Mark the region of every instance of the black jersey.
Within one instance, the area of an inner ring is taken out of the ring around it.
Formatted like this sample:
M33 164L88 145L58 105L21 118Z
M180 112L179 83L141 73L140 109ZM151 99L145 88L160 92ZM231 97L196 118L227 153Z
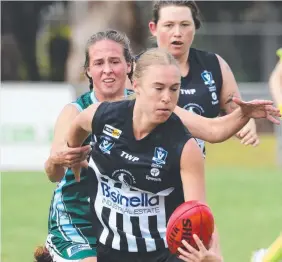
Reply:
M181 78L181 85L180 94L179 98L178 105L179 106L193 113L195 113L208 118L213 118L218 116L220 112L220 100L219 102L222 86L222 77L221 70L217 56L213 53L212 53L191 48L190 50L188 59L190 68L187 76ZM197 139L197 141L205 156L205 146L204 141Z
M178 103L178 106L208 118L213 118L218 116L220 111L220 105L219 100L221 92L222 84L222 76L220 67L219 62L217 56L213 53L203 51L191 48L189 54L189 58L188 58L190 70L187 76L181 78L181 84L180 95Z
M135 101L123 101L111 103L102 103L97 110L92 122L93 134L97 137L97 142L94 146L89 163L89 176L94 175L96 180L92 189L96 192L93 201L96 214L102 227L96 232L100 243L117 250L133 252L146 252L164 249L167 245L165 238L167 221L176 207L184 202L184 198L180 173L180 159L184 145L192 137L177 116L173 113L165 123L159 125L147 136L140 140L136 140L133 133L132 122L133 109Z

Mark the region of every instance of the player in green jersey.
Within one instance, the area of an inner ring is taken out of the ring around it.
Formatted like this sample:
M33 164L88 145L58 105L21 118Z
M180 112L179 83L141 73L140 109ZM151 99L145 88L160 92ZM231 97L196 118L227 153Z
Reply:
M65 106L58 118L55 127L54 138L50 155L45 164L45 170L49 178L53 182L58 182L50 207L48 229L48 235L46 243L46 247L54 261L82 261L96 262L96 239L93 232L91 221L91 216L87 186L87 177L82 170L80 183L75 182L75 179L70 167L86 159L91 150L90 143L92 137L88 137L83 143L83 147L73 149L68 147L65 142L65 136L73 119L82 111L92 104L98 102L119 100L128 95L131 91L124 88L127 77L132 74L132 58L129 39L122 33L112 30L107 30L92 35L87 44L85 55L85 72L90 82L90 91L85 93L75 101Z

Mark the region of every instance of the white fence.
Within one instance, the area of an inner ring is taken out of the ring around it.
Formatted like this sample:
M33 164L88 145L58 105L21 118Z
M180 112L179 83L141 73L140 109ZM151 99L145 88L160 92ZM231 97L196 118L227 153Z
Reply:
M1 122L0 127L0 154L1 171L6 170L42 170L45 161L49 154L51 141L53 133L53 128L58 115L64 106L75 98L74 90L70 85L60 84L24 83L14 83L12 84L2 84L0 92L0 118Z
M40 83L2 83L2 87L0 90L0 128L0 170L42 170L44 163L48 156L51 144L55 122L59 113L66 104L74 100L77 95L87 90L87 87L78 87L74 88L66 84ZM266 83L240 83L239 86L244 99L249 100L256 98L267 99L271 98ZM278 140L280 163L282 166L282 132L281 127L276 129Z

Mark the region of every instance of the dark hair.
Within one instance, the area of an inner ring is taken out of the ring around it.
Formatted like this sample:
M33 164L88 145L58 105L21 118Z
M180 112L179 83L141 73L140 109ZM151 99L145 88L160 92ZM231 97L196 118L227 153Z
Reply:
M97 42L103 40L111 40L122 45L124 51L124 55L126 62L131 63L131 71L127 74L131 82L131 80L133 72L133 57L130 45L130 41L126 34L120 32L115 30L109 29L108 29L104 31L100 31L92 35L89 39L86 46L85 53L85 58L84 69L86 70L89 66L89 59L90 61L89 53L89 47L91 46ZM90 85L90 90L94 89L93 88L93 83L92 78L88 75L86 71L85 70L85 74L88 79L89 79Z
M158 23L159 17L159 13L162 7L169 6L181 6L190 8L196 29L199 29L201 25L200 14L197 4L196 5L195 1L179 0L157 0L159 1L155 1L153 7L153 21L156 25Z
M35 249L34 254L34 260L35 258L34 262L53 262L53 260L49 252L46 247L40 246L39 246Z

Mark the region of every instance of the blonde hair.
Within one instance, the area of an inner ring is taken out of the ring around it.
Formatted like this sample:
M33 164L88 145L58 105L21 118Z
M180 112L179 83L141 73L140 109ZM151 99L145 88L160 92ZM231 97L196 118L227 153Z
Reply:
M142 78L144 72L149 66L156 65L174 65L178 67L179 68L178 62L176 60L171 54L164 50L159 48L153 48L148 50L141 55L137 61L134 72L133 73L133 80L138 80Z
M159 48L152 48L150 49L149 49L140 56L137 61L135 67L133 74L133 80L137 81L141 79L144 75L144 71L150 66L155 65L175 65L179 69L179 65L177 61L171 54L164 50ZM128 100L132 100L136 98L136 94L134 93L125 98Z

